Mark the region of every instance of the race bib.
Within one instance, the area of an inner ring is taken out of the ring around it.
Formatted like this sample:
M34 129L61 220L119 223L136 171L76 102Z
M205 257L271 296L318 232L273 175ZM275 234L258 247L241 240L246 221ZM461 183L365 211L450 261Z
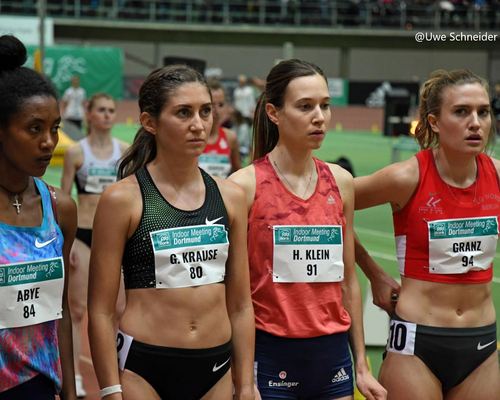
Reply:
M429 270L431 274L461 274L470 271L486 270L490 267L494 257L498 239L498 222L496 217L481 217L479 218L469 218L432 221L428 222L429 240Z
M133 337L124 333L118 329L117 340L116 339L117 351L118 363L119 369L123 371L125 368L126 361L128 356L133 339Z
M416 330L417 325L414 323L403 321L391 320L388 342L387 343L386 350L395 353L406 355L414 355L415 346Z
M273 281L282 283L305 282L338 282L343 280L344 276L342 226L298 226L278 225L273 227L273 242L274 246L273 259Z
M28 326L62 318L62 300L64 284L64 266L62 257L37 261L16 263L0 266L0 299L0 329Z
M87 181L85 187L86 192L99 194L103 192L106 187L111 184L116 182L117 178L117 173L116 168L112 167L89 167Z
M161 289L188 287L204 285L220 282L224 280L229 245L228 238L224 225L206 223L208 225L202 225L168 229L152 232L150 234L154 249L156 280L156 288Z
M223 178L227 178L231 171L231 167L230 160L228 155L204 154L200 154L199 159L198 166L209 174L218 177Z

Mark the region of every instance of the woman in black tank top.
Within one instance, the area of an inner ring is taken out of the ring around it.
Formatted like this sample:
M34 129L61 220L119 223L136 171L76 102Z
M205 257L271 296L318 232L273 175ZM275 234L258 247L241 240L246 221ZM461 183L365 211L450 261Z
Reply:
M141 127L119 168L120 181L106 188L101 197L95 216L89 282L89 335L93 361L101 389L101 396L111 400L124 397L154 399L171 398L216 400L233 399L233 385L237 399L254 399L253 376L254 320L249 288L248 265L246 254L246 216L241 205L245 200L243 192L236 184L210 176L197 167L197 158L205 147L212 124L212 100L205 80L199 73L186 66L175 65L158 69L152 72L141 87L139 97ZM117 350L112 327L112 321L119 284L121 264L124 272L127 303L119 328Z

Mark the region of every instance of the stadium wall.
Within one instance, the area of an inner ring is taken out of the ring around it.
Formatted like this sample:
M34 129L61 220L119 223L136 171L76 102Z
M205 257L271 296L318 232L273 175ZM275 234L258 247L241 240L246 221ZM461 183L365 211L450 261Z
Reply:
M482 76L489 77L491 81L500 80L500 59L490 58L486 50L470 51L436 50L414 50L363 48L353 48L343 52L338 48L295 46L294 56L316 63L324 70L326 75L333 77L340 76L340 55L348 57L349 66L347 79L364 81L368 80L423 81L436 69L450 69L467 68ZM157 44L150 42L133 42L102 40L85 41L76 39L56 38L56 44L66 44L100 46L116 46L122 48L125 54L124 67L124 76L146 76L153 67L161 65L162 58L166 55L207 59L207 67L221 67L225 78L234 78L241 73L251 76L265 77L277 59L283 58L283 50L281 46L263 46L181 43Z

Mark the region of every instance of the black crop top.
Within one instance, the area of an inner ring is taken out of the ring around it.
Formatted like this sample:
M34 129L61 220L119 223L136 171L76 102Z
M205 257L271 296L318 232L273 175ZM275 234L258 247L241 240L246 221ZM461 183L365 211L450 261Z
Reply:
M125 289L151 288L156 287L155 268L155 257L150 232L166 229L203 225L210 221L217 220L217 224L223 225L229 234L229 217L219 189L214 179L200 168L206 189L205 200L203 204L199 209L191 211L185 211L174 207L168 203L158 190L146 167L144 167L135 174L140 187L143 201L143 213L139 224L136 230L125 246L122 263L124 277Z

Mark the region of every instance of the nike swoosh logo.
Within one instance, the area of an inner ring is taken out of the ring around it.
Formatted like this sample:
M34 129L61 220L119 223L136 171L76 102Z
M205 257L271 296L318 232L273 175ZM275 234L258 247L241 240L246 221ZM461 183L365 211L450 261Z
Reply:
M51 243L57 239L57 237L55 237L47 241L43 242L39 242L38 239L39 238L36 238L35 243L35 247L39 249L44 247Z
M439 192L433 193L429 192L429 196L434 196L438 194L439 194Z
M212 225L216 222L223 218L224 217L220 217L211 221L207 220L209 219L207 217L205 221L206 225Z
M479 351L487 347L496 342L496 340L492 340L494 341L488 343L484 345L483 344L482 346L480 341L477 346L477 350L479 350Z
M213 372L216 372L220 369L226 364L230 361L230 358L227 360L222 364L218 366L217 367L217 363L216 362L213 368Z

